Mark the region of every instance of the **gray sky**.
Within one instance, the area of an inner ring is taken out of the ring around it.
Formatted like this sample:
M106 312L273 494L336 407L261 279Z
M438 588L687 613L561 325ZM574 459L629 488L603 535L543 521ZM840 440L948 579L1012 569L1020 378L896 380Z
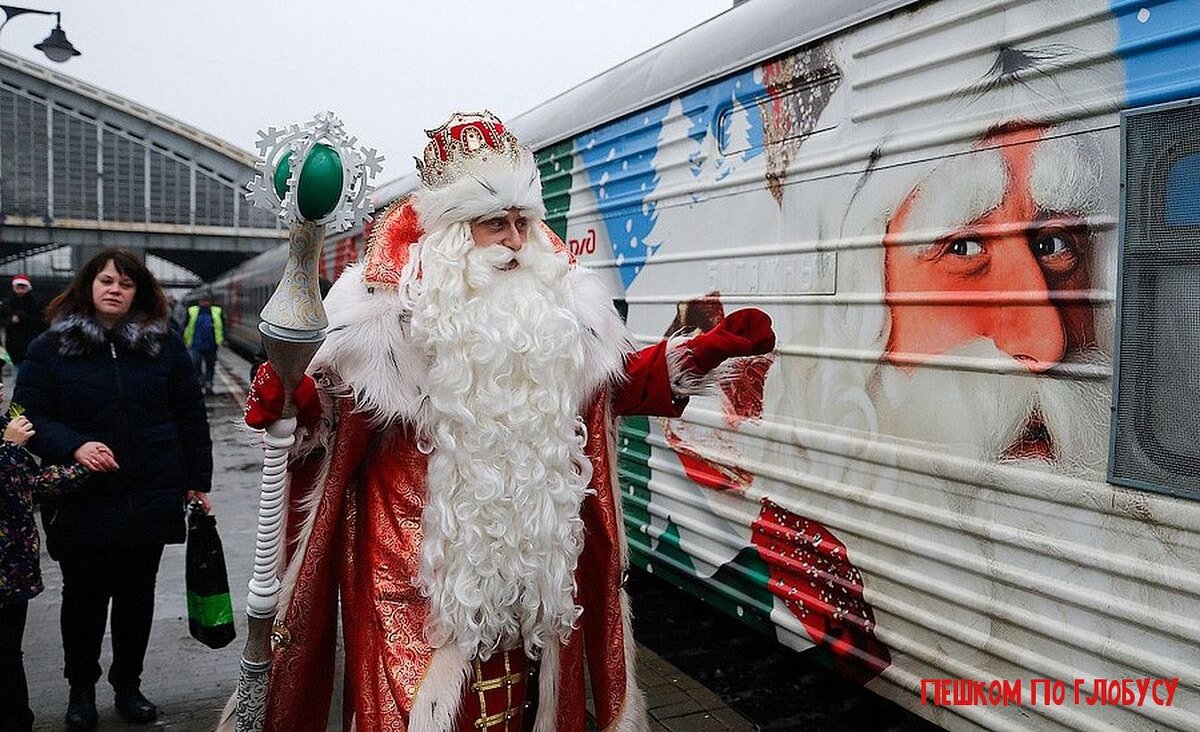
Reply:
M257 129L306 120L326 108L341 116L349 132L387 156L380 182L408 173L426 138L421 130L439 125L454 110L487 107L505 120L731 7L733 0L607 0L602 3L573 0L447 0L423 2L386 2L382 0L188 0L13 0L19 6L61 11L64 31L83 55L63 64L54 64L33 48L53 28L54 17L23 15L11 21L0 35L1 48L154 108L254 152Z

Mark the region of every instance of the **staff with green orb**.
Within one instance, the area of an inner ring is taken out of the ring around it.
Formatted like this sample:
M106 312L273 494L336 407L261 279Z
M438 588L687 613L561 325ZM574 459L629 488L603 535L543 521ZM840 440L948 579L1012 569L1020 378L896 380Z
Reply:
M381 159L373 149L355 148L356 139L346 137L339 119L327 112L304 125L292 125L283 131L273 127L259 133L260 170L247 197L256 205L277 213L290 228L289 256L278 286L261 312L260 331L268 358L284 387L285 403L281 418L266 428L254 569L247 598L248 631L238 684L235 729L239 732L262 731L273 648L288 644L288 630L275 624L278 607L282 537L286 514L288 452L294 443L297 420L292 395L325 336L327 321L318 286L318 263L327 226L335 232L350 229L368 216L369 180L381 171Z

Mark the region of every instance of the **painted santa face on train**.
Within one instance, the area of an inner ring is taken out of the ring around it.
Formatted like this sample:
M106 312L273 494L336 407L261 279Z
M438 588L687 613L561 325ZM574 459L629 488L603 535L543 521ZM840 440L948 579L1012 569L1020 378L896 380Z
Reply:
M987 450L978 457L1053 460L1065 452L1060 442L1077 439L1065 413L1079 412L1079 400L1095 398L1089 386L1025 377L998 377L933 369L937 376L916 368L936 356L966 356L983 361L1015 360L1031 374L1042 374L1066 362L1094 361L1096 341L1090 292L1090 264L1097 246L1085 218L1099 210L1099 164L1094 151L1077 137L1057 137L1049 127L1006 125L983 138L976 152L946 161L910 192L888 224L885 239L885 289L891 324L884 360L897 369L881 369L881 392L903 416L891 422L897 434L936 442L974 444ZM962 409L974 422L987 422L981 434L973 434L955 417L920 419L912 386L918 382L926 400L938 392L938 378L964 386ZM895 371L909 375L908 384Z
M978 152L937 170L909 195L888 225L886 245L886 289L892 325L886 353L897 362L945 353L973 339L983 337L1036 373L1042 372L1062 361L1065 355L1095 344L1091 305L1076 298L1090 287L1088 264L1093 242L1083 220L1091 203L1080 194L1095 189L1096 175L1073 139L1047 139L1045 127L997 131L983 140L982 146L995 148ZM905 234L937 231L936 240L905 241ZM925 305L907 304L913 300L942 299L940 303ZM949 298L931 294L956 293Z

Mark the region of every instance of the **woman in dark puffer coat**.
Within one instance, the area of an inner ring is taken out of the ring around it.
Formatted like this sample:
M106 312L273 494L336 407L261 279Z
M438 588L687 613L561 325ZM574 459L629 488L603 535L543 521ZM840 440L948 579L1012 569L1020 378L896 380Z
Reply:
M99 660L108 604L111 598L113 659L108 675L118 711L132 722L148 722L157 717L157 708L140 693L141 672L153 616L155 580L164 545L185 540L185 499L199 498L207 510L212 468L211 443L203 398L189 357L179 337L169 331L166 300L158 283L133 252L116 248L104 250L81 268L69 288L46 308L52 327L30 345L18 379L13 401L25 409L37 432L29 448L51 464L77 460L94 473L87 492L66 496L43 507L43 522L50 556L60 563L63 577L62 626L66 676L71 688L66 721L71 730L88 730L96 726L95 685L101 675Z

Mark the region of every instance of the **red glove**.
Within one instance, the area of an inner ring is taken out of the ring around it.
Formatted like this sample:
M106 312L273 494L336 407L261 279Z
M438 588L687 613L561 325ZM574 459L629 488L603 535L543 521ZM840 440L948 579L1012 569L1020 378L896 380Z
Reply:
M250 388L245 409L245 423L253 429L264 429L281 417L285 400L284 388L281 381L269 361L259 367ZM297 417L299 425L312 431L321 417L321 405L317 394L315 382L310 376L305 375L297 386L293 395L297 408Z
M686 345L691 354L691 371L701 375L707 374L728 358L759 355L771 352L775 347L775 336L769 315L756 308L746 308L731 313L710 330L690 339Z

